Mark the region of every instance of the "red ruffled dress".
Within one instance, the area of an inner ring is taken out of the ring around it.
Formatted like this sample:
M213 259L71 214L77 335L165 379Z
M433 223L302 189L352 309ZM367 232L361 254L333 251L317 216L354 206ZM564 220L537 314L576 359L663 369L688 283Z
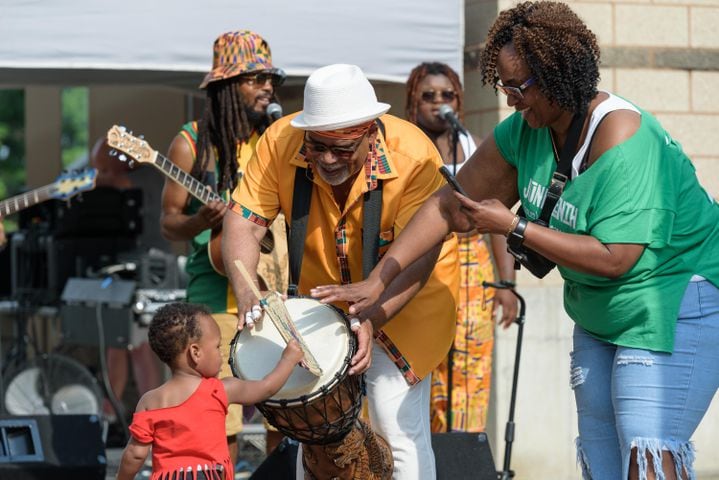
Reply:
M224 387L218 378L204 378L194 393L182 404L172 407L138 412L134 414L132 423L129 429L133 437L141 443L152 443L152 463L153 467L152 480L172 478L174 473L193 471L193 478L197 477L198 465L203 472L207 470L206 478L218 479L232 480L234 476L233 466L230 460L225 431L225 420L228 402Z

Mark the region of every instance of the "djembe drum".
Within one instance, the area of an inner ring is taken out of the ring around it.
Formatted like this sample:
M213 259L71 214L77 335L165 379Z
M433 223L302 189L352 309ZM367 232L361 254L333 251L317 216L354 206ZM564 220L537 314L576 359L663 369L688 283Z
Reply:
M393 463L390 449L385 440L359 418L364 387L364 375L348 375L351 359L356 351L356 340L342 311L309 298L296 297L286 300L285 305L297 329L322 369L322 374L318 377L297 365L283 388L269 399L257 405L269 423L285 435L302 443L305 477L311 479L333 478L358 480L391 478ZM270 372L281 356L285 343L277 329L269 320L265 319L254 327L237 333L231 344L230 365L235 377L250 380L259 380Z

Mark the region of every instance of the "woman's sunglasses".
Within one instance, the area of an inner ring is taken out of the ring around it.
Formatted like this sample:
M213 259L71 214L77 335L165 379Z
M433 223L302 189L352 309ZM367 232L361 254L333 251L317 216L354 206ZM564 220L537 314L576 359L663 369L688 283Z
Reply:
M457 93L453 90L445 90L439 91L429 90L421 93L420 98L425 102L429 103L434 102L438 94L440 97L440 101L447 103L454 101L457 97Z

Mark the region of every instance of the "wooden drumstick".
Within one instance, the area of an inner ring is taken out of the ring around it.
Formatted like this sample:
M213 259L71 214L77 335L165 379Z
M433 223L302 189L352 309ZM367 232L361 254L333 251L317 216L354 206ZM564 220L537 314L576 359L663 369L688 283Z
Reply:
M235 260L234 263L268 315L267 315L275 326L286 344L293 338L297 341L304 354L304 359L300 364L311 373L318 377L322 375L322 370L314 356L310 351L306 343L297 329L292 319L283 302L278 294L271 293L267 298L263 297L243 263L239 260Z
M259 301L262 301L263 299L261 292L260 292L250 274L247 270L243 263L239 260L235 260L234 262L236 266L242 275L248 285Z

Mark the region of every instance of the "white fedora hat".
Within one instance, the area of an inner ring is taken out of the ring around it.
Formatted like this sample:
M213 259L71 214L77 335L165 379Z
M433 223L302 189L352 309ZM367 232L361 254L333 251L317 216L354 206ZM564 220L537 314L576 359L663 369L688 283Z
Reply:
M324 131L340 129L358 125L378 117L387 112L390 108L389 104L378 102L374 89L360 68L354 65L340 64L334 64L317 69L309 76L305 86L303 111L291 121L291 126L305 130Z

